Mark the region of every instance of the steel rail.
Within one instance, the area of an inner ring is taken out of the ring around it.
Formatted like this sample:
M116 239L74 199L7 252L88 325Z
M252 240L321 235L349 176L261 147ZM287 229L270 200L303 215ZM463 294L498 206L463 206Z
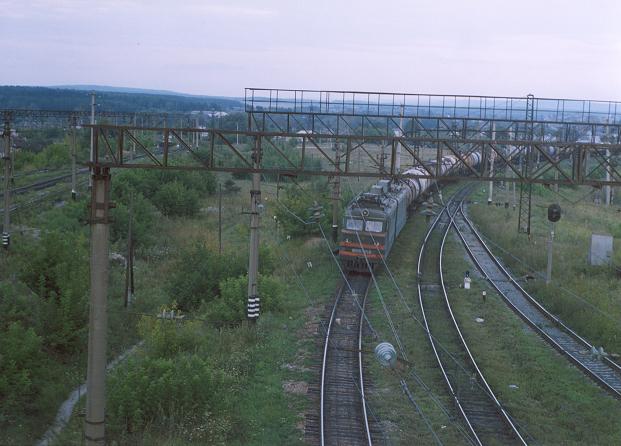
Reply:
M419 251L417 266L417 287L419 302L426 333L439 366L450 393L454 401L477 445L482 446L482 443L472 425L464 409L448 376L437 349L435 341L430 328L424 307L423 300L423 296L421 284L423 257L429 238L439 222L443 214L447 212L448 206L454 199L452 196L449 202L435 218L426 233Z
M358 335L358 362L360 389L361 398L365 429L368 445L372 446L372 441L366 406L366 399L364 382L363 371L362 348L362 343L365 306L369 287L367 287L361 306L360 317L358 322L359 326Z
M439 266L440 282L443 293L445 303L452 322L456 332L472 366L473 366L478 377L483 384L485 392L492 401L500 415L511 431L522 445L528 444L521 434L500 402L497 398L478 365L464 337L457 321L454 315L445 284L442 264L445 244L450 228L454 223L455 213L450 218L441 242L439 258ZM459 210L464 199L458 205Z
M473 437L474 442L479 445L484 445L484 435L490 435L511 436L518 444L527 445L526 441L509 415L495 395L475 360L454 316L445 285L442 267L442 259L446 240L454 218L458 211L467 193L467 188L463 188L453 196L434 221L427 232L419 253L418 271L419 281L418 286L419 302L427 334L444 379L449 389L451 395L462 417ZM428 245L428 241L431 235L437 228L445 212L448 219L441 241L438 263L440 284L442 289L445 304L448 311L459 342L466 353L466 360L477 379L477 383L482 393L482 402L478 396L478 400L463 401L455 390L455 385L447 370L446 365L436 347L436 340L433 336L423 301L423 295L420 278L422 277L422 260ZM489 413L496 413L497 418L491 422L503 426L499 431L490 432L488 427L484 432L482 425L490 423L479 415L479 423L475 421L473 410L481 411L482 403ZM457 203L457 208L450 210Z
M526 310L531 309L543 318L551 323L581 347L591 350L594 346L587 341L546 309L518 283L492 252L463 211L463 203L458 210L462 218L488 256L530 306L530 308L521 308L509 298L506 293L502 291L497 282L491 278L487 271L482 267L481 263L474 254L471 247L466 241L462 230L453 222L454 227L470 256L485 277L515 313L519 316L537 333L553 347L601 386L616 398L621 399L621 386L615 386L600 375L574 353L570 352L562 343L559 335L554 337L543 329L539 324L526 314ZM621 366L608 358L604 357L602 362L608 366L621 382Z
M329 368L334 366L334 363L329 360L329 349L338 349L338 346L332 342L333 328L339 307L342 302L344 295L351 292L346 286L346 284L342 284L339 289L331 312L325 335L321 375L320 402L320 442L321 446L325 446L330 444L326 419L327 405L327 399L326 392L329 382L328 372ZM359 389L352 381L353 392L355 392L354 399L360 398L360 408L366 445L372 446L372 440L368 418L364 388L362 353L362 340L364 316L364 310L370 282L370 278L364 278L365 283L354 285L356 289L361 285L364 295L359 310L357 340L358 352L357 350L358 365ZM352 282L351 276L347 276L346 281ZM341 363L343 358L336 357ZM353 370L348 373L353 377Z

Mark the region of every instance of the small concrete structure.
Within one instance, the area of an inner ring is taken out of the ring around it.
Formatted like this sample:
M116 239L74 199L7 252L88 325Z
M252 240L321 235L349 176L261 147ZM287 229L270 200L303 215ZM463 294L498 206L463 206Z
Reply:
M611 263L613 250L613 237L609 234L600 234L592 233L588 258L589 264L594 266L601 265L608 265Z

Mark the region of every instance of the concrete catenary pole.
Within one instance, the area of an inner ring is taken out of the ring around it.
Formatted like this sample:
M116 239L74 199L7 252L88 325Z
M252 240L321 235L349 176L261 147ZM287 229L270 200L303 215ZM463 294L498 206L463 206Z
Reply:
M92 167L92 174L91 206L90 215L91 237L90 272L90 296L87 383L86 413L84 433L87 446L98 446L105 445L105 386L107 342L107 300L108 278L109 209L110 173L108 168Z
M9 119L5 119L3 132L4 152L3 156L4 166L4 206L3 211L4 215L2 237L2 244L5 249L8 249L10 244L10 221L11 193L10 195L12 169L11 146L11 131Z
M77 140L76 131L77 123L77 119L75 116L71 118L70 140L71 160L71 196L74 201L77 197L77 171L76 173L77 165Z
M255 323L259 316L260 310L260 297L258 291L258 273L259 251L259 235L261 195L260 186L260 173L252 173L251 207L250 241L249 258L248 283L247 318ZM261 154L261 141L260 137L255 137L255 143L252 157L254 169L260 168Z
M396 150L395 169L397 173L401 173L401 162L402 144L400 140L397 145ZM399 128L397 136L401 138L404 137L403 126L404 116L405 102L401 106L401 111L400 115Z
M333 242L336 243L338 239L338 221L340 206L340 176L335 174L332 193L332 234ZM335 159L336 171L340 170L340 164L339 143L335 141Z
M611 159L610 156L610 150L606 149L605 153L606 165L606 173L605 178L608 183L611 179L610 168L609 164ZM606 206L610 206L611 204L612 187L609 185L604 186L605 204ZM608 143L610 142L609 135L609 131L610 127L606 125L606 142Z
M95 99L96 97L95 92L91 92L91 113L90 124L93 125L95 124L95 105L96 107ZM89 159L90 163L94 163L94 130L91 126L90 150L90 154ZM91 175L89 178L89 187L93 188L92 187L92 181L93 179Z
M493 191L494 183L493 179L494 171L494 164L496 153L494 150L491 150L490 157L490 169L489 174L491 179L489 182L489 186L488 205L491 205L493 201ZM491 138L493 142L496 138L496 129L495 122L492 122L492 129Z
M223 184L219 183L218 204L218 239L219 253L221 256L222 252L222 185Z

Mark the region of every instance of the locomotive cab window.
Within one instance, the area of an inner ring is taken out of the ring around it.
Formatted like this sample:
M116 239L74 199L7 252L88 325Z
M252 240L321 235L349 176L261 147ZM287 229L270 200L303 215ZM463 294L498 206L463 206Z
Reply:
M383 226L381 221L366 221L366 231L371 232L382 232L382 226Z
M363 222L362 220L354 219L349 219L349 217L346 221L346 228L352 230L361 231L363 228Z

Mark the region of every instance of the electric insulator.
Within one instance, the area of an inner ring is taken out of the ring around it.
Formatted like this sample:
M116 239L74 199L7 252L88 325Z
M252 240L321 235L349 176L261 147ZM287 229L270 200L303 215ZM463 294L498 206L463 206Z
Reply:
M382 342L376 346L374 351L377 359L382 366L387 367L394 368L396 364L397 358L397 354L395 349L391 343L387 342Z

